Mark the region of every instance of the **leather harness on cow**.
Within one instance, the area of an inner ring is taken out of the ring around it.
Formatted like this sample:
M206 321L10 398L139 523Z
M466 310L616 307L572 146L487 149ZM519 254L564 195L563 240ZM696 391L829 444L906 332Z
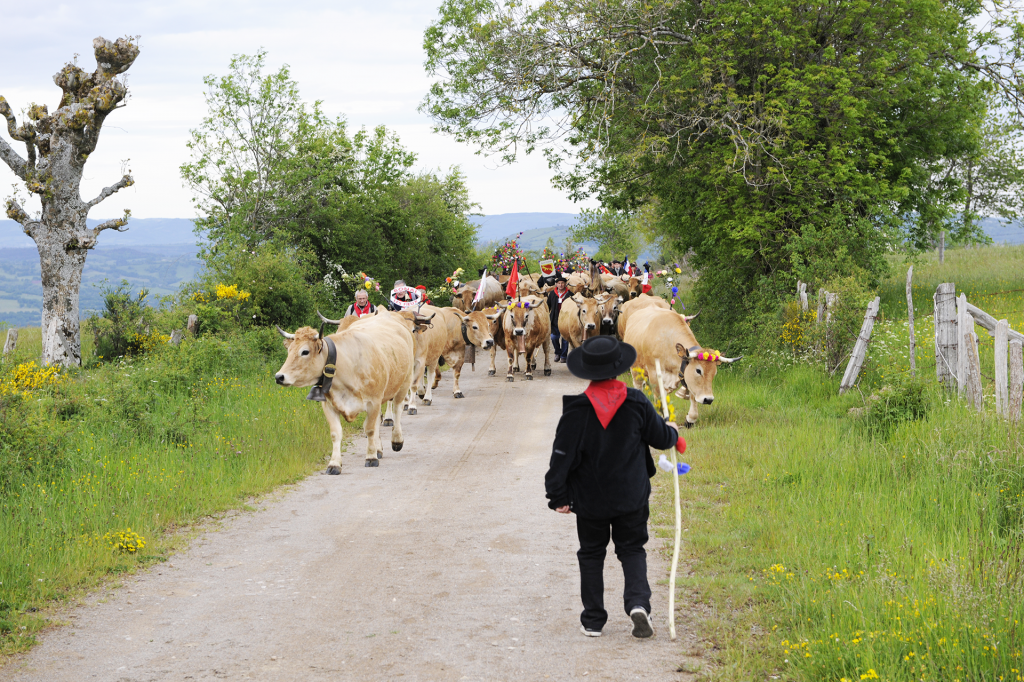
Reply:
M679 370L678 371L678 376L681 381L682 386L688 393L689 390L685 380L684 373L691 357L696 357L697 354L702 348L698 345L687 349L687 356L682 358L682 362Z
M333 378L336 372L336 360L337 350L335 345L331 339L323 336L324 326L321 324L320 337L322 339L321 350L326 344L327 352L327 359L321 375L315 385L313 385L305 399L320 402L326 401L326 396L330 390Z

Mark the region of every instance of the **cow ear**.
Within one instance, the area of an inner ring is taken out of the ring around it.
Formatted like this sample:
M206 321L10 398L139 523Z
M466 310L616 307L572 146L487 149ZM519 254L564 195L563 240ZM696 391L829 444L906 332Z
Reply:
M282 341L283 345L286 349L290 347L290 346L293 341L293 339L287 338L283 338Z
M687 349L680 343L675 343L675 349L679 357L687 358L688 360L689 356Z

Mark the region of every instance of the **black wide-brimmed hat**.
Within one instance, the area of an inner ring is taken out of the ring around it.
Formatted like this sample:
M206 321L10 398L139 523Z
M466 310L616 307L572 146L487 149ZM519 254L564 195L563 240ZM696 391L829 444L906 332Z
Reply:
M594 380L602 380L616 377L629 369L636 359L636 349L612 336L596 336L583 342L581 346L571 352L565 364L573 375L583 379Z
M560 282L560 281L564 282L568 281L564 274L560 272L557 272L552 281L554 283Z

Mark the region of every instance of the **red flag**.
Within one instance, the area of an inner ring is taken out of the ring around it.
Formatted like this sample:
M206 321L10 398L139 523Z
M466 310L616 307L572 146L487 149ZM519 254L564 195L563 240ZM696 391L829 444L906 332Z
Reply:
M518 272L518 259L514 263L513 268L506 286L505 292L508 297L513 298L517 295L517 285L519 277Z

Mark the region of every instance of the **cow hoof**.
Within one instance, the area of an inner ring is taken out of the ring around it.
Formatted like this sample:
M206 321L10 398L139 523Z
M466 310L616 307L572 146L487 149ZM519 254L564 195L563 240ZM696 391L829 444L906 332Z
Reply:
M326 474L331 475L340 475L341 471L341 466L337 466L331 465L326 469Z
M409 410L409 406L406 404L407 405L403 405L403 411L407 411Z
M544 371L544 376L550 376L552 372L553 371L549 368L545 368Z
M417 413L417 408L413 406L407 409L409 415L416 415Z
M507 377L507 381L510 382L514 382L514 377L510 375L508 376Z
M496 370L488 370L488 376L493 376L496 374Z
M514 367L513 372L516 373L520 372L521 371L519 367L517 366L518 367Z
M393 419L389 418L382 420L382 426L393 426L394 422L393 423Z
M526 380L531 381L534 379L533 375L529 373L528 372L525 376Z
M377 459L379 460L383 458L383 454L384 454L382 450L378 450L376 454Z
M689 422L688 420L684 422L685 424L685 428L690 429L691 427L692 429L695 424L696 423Z
M432 399L423 399L422 402L424 405L429 406L432 404Z
M396 452L401 451L404 445L404 441L400 442L392 442L391 444L392 450Z
M379 465L379 461L375 458L373 459L369 459L365 460L365 467L378 467Z
M459 399L464 398L464 394L460 391L456 393L455 392L454 397L455 399Z

